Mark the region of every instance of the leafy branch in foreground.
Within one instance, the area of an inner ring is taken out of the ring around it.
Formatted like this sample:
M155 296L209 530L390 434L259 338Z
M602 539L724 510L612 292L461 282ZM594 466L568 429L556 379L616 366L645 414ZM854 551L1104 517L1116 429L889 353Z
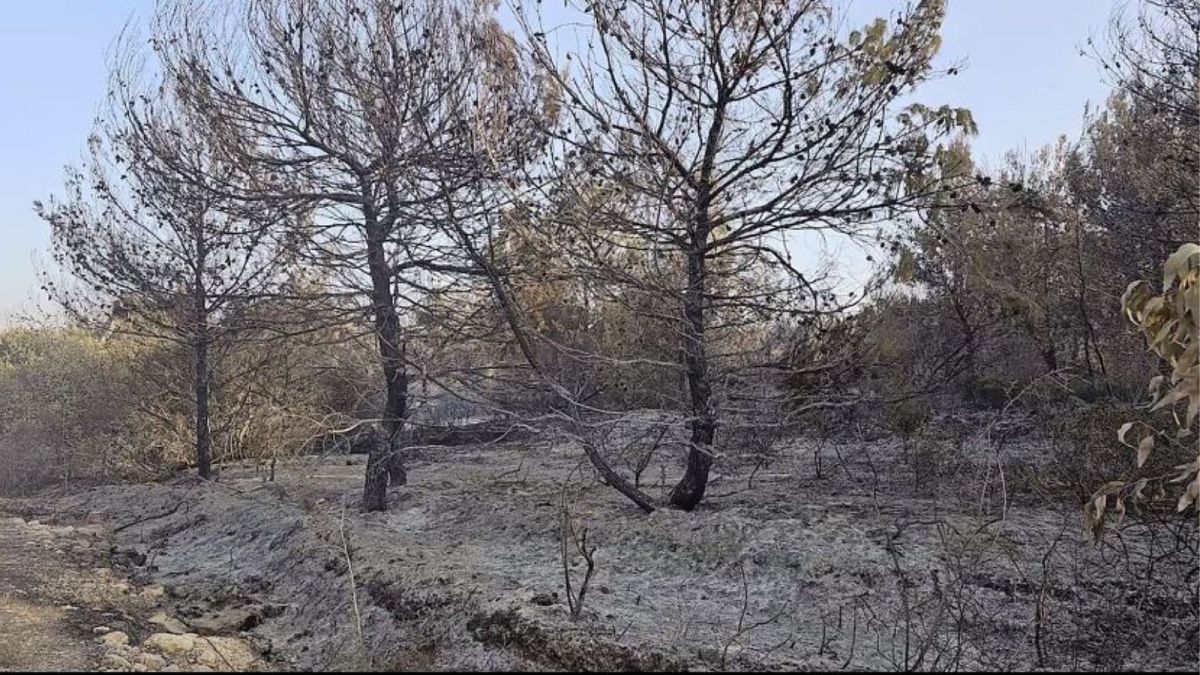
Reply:
M1156 295L1150 283L1144 280L1131 283L1122 298L1124 313L1143 333L1150 350L1164 362L1170 371L1151 378L1148 387L1151 398L1149 412L1170 411L1171 428L1158 429L1145 421L1125 422L1118 431L1118 441L1137 451L1136 461L1139 468L1145 465L1157 447L1179 447L1189 442L1196 458L1177 466L1169 473L1140 479L1134 482L1110 481L1097 490L1084 509L1085 529L1094 537L1099 537L1103 530L1110 501L1118 523L1125 517L1127 499L1136 504L1167 496L1163 483L1186 484L1175 508L1180 513L1195 505L1200 497L1200 453L1194 440L1200 408L1200 279L1200 243L1186 243L1168 258L1163 267L1163 292Z

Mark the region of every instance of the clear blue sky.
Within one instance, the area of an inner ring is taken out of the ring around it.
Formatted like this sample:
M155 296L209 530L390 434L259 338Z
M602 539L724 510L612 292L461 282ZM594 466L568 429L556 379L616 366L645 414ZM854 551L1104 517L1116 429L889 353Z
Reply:
M107 50L128 18L149 13L153 0L24 0L5 4L0 25L0 326L15 313L32 307L36 298L35 262L47 258L48 229L32 212L31 203L60 189L64 165L78 161L105 88ZM951 0L941 57L947 61L967 60L967 68L957 77L934 83L919 97L924 102L971 107L981 131L975 143L977 157L995 164L1008 149L1033 150L1056 139L1060 134L1077 135L1085 101L1102 102L1107 90L1093 62L1078 55L1078 48L1090 34L1102 34L1114 0ZM855 0L849 12L858 24L900 5L899 0Z

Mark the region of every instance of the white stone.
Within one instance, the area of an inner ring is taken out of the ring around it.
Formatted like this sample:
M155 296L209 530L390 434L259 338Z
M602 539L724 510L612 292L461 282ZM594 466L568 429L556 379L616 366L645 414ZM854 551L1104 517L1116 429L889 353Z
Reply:
M187 625L163 612L159 612L148 619L148 622L159 626L169 632L177 634L182 634L190 632Z
M155 633L145 640L143 644L145 648L153 649L163 654L169 655L190 652L195 646L195 640L193 636L187 635L179 635L168 633Z
M119 655L110 653L105 655L103 662L106 667L127 671L133 667L129 661Z
M140 653L135 657L135 661L145 665L151 670L164 670L167 666L167 661L159 655L148 653Z
M129 644L129 636L125 633L121 631L111 631L101 636L98 641L106 646L111 647L125 646Z

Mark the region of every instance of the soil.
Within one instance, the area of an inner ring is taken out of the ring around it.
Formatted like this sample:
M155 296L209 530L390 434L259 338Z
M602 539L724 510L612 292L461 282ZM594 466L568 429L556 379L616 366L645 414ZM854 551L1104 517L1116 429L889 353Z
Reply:
M191 634L181 622L172 626L178 634L162 632L172 620L163 610L171 605L161 584L135 585L122 571L109 566L114 559L124 560L129 558L110 546L109 528L101 523L55 526L11 516L0 519L0 671L154 671L265 670L267 665L242 638L218 634L206 638Z
M90 622L76 615L87 610L67 603L46 584L46 574L50 569L58 579L79 580L80 570L72 564L84 556L68 558L67 552L54 546L57 538L50 532L41 533L26 527L23 519L0 519L0 670L9 671L44 669L49 670L78 670L90 668L97 663L102 648L93 643Z

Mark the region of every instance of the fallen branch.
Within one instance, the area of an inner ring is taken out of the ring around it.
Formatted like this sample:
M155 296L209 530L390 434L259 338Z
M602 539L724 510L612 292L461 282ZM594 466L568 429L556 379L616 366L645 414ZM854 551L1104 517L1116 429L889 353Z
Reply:
M141 518L136 519L133 521L115 528L112 532L117 533L139 524L167 517L177 512L185 501L181 500L175 504L172 508L164 512Z
M586 455L605 482L632 501L646 513L652 513L656 507L654 501L648 496L615 471L600 454L591 442L584 441L582 445Z
M341 516L339 523L339 531L343 552L347 566L350 585L350 593L355 621L355 625L360 647L365 655L366 651L361 614L358 601L356 584L353 564L345 533L345 504L343 501Z

